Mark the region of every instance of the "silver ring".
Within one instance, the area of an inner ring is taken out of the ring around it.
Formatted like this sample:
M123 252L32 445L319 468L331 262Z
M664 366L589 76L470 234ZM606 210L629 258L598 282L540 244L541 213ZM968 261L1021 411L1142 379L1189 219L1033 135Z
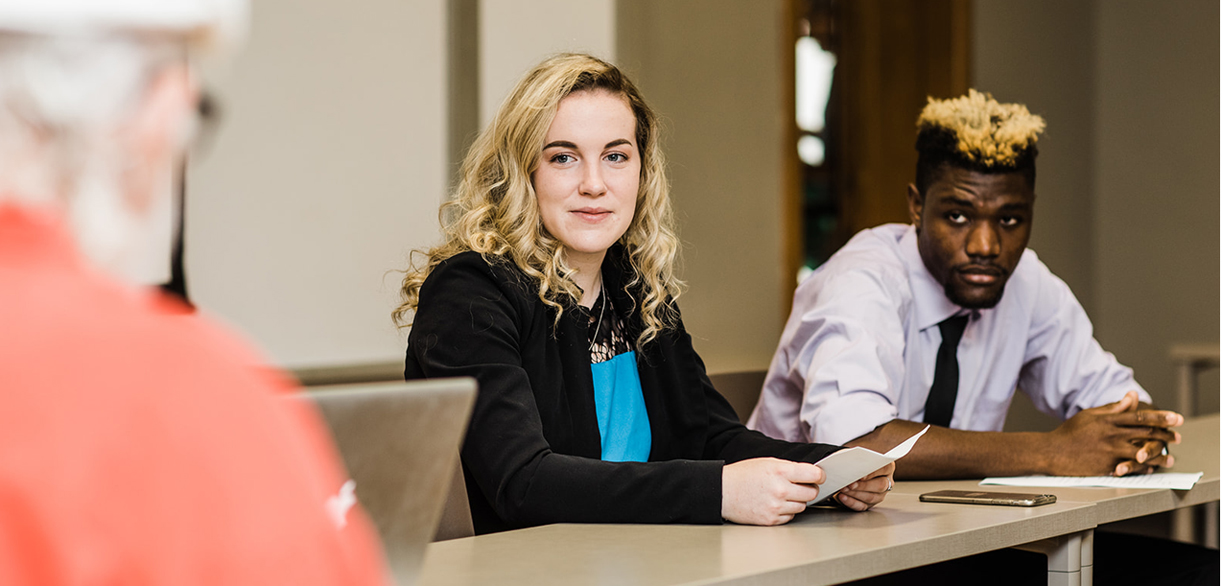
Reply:
M885 490L885 492L889 492L893 490L893 485L892 481L888 478L888 486Z
M1165 444L1162 449L1161 454L1163 456L1168 456L1169 454L1168 448Z

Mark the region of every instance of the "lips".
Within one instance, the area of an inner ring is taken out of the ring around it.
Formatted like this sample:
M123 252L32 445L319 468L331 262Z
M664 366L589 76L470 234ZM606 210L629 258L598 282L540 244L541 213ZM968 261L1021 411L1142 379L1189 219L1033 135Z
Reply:
M956 272L962 280L970 284L980 286L988 286L996 284L1004 278L1005 272L998 268L985 266L968 266L957 269Z
M571 213L584 220L592 222L596 222L611 215L611 211L602 208L598 208L586 207L588 208L583 208L572 210Z

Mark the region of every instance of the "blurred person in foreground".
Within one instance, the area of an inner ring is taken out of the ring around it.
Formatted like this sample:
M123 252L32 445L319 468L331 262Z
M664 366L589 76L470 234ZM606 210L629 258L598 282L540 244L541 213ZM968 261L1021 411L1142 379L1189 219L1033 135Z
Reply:
M197 96L189 53L215 45L241 30L245 2L213 0L4 0L0 2L0 405L0 584L380 584L386 575L370 525L359 510L343 507L341 468L316 414L281 398L292 383L261 368L251 350L177 301L134 283L155 281L166 264L170 235L168 176L190 137Z
M710 523L781 524L789 521L817 496L825 474L815 463L839 447L778 441L745 429L726 400L712 387L675 305L681 289L673 270L677 249L657 120L632 82L617 67L585 55L559 55L536 66L520 80L466 156L459 185L444 221L445 242L423 254L425 263L408 271L397 319L403 324L414 311L406 359L407 379L472 375L480 389L461 455L477 534L555 522ZM861 512L880 502L891 486L891 464L842 490L834 500Z

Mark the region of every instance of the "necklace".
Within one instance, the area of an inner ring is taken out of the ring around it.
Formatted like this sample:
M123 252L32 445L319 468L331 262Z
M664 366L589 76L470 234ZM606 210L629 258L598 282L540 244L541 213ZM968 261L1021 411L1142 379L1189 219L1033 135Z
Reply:
M605 285L600 282L600 296L601 300L599 316L594 330L594 334L589 344L588 352L592 352L594 346L598 339L600 329L606 305L608 301L606 297Z

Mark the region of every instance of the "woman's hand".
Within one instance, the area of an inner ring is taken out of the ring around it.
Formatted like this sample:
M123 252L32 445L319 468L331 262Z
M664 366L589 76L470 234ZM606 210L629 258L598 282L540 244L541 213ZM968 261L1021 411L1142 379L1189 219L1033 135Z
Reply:
M819 486L825 479L824 471L815 464L794 462L772 458L755 458L723 466L722 493L722 517L735 523L757 525L779 525L789 522L794 515L805 510L807 502L816 499L819 493Z
M884 467L845 487L834 497L843 505L855 511L865 511L881 502L894 485L893 475L896 466L892 461Z

